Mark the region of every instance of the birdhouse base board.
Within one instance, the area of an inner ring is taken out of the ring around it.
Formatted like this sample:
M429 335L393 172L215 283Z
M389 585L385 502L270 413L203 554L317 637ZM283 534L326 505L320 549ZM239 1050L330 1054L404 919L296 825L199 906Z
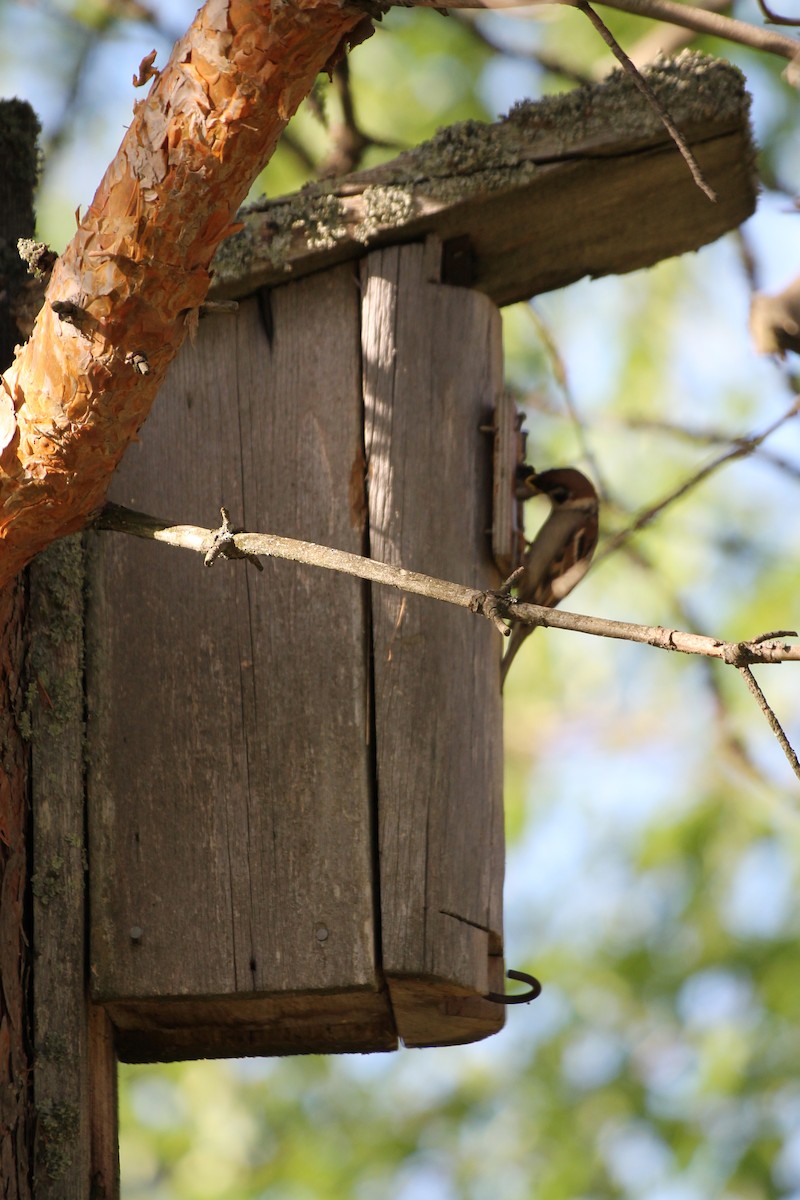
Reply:
M114 1027L118 1054L121 1062L162 1062L208 1058L293 1055L308 1053L348 1053L396 1050L398 1042L387 994L366 990L350 990L327 994L318 992L244 997L176 997L145 1001L113 1001L104 1006Z
M394 1017L405 1046L421 1048L428 1046L457 1045L480 1040L500 1031L505 1022L505 1010L503 1006L493 1002L467 988L457 986L445 980L403 976L388 979ZM496 987L499 992L503 991L503 959L497 958L498 969Z

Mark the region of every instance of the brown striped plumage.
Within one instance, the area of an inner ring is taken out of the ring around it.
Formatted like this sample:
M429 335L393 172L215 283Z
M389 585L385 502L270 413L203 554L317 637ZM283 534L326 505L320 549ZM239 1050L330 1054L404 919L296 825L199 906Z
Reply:
M521 602L556 607L582 579L589 567L598 539L598 495L591 481L575 468L559 468L539 473L531 472L526 481L530 495L545 494L551 502L551 511L540 531L527 548L523 560L524 574L517 590L517 599ZM507 672L522 643L536 627L519 624L513 627L501 666L501 686L505 681Z

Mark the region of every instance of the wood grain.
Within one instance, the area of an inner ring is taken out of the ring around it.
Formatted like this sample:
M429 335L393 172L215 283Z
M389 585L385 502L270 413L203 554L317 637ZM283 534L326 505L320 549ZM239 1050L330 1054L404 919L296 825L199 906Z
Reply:
M31 777L33 862L31 882L35 960L34 979L34 1091L37 1116L35 1151L35 1193L37 1200L60 1200L65 1196L90 1200L89 1062L86 985L85 925L86 899L83 765L84 707L83 672L83 553L79 534L49 547L30 567L29 663L32 734ZM116 1146L116 1124L109 1132Z
M88 1118L91 1128L91 1187L87 1195L90 1200L119 1200L120 1174L118 1135L118 1113L117 1052L115 1031L104 1008L92 1004L89 1009L89 1056L90 1060Z
M412 1046L484 1036L503 1025L503 1011L486 1003L469 1033L444 1010L452 996L496 990L502 962L503 815L499 676L500 638L491 626L433 601L375 588L372 597L383 963L401 1038ZM491 412L503 383L499 312L485 296L429 281L429 261L421 245L371 253L362 266L363 317L362 342L371 556L480 588L496 581L489 547L492 440L480 427L491 423Z
M196 557L106 534L96 546L90 570L88 689L92 984L94 999L111 1003L185 997L185 1004L236 997L264 997L260 1037L234 1018L207 1043L200 1023L193 1043L181 1040L180 1055L271 1052L282 995L295 1021L294 994L361 990L367 1048L394 1044L386 999L381 993L375 954L365 589L361 582L285 563L270 563L262 576L244 562L205 568ZM196 344L181 352L156 411L114 481L112 499L184 520L214 521L221 502L248 528L268 528L360 553L363 542L363 459L358 333L358 288L350 267L273 292L267 324L253 299L237 315L203 322ZM323 1016L313 1047L336 1049L337 1031ZM152 1020L153 1056L171 1057L169 1036ZM135 1057L148 1055L140 1030Z
M0 587L0 784L0 1175L9 1200L31 1200L30 1182L33 1136L35 1121L30 1084L31 951L25 917L30 851L28 836L29 750L18 722L24 707L26 638L24 624L26 601L23 577Z

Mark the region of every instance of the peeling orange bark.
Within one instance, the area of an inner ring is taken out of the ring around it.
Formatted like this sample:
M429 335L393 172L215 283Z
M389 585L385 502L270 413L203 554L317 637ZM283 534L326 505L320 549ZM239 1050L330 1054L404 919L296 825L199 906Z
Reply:
M321 70L348 44L355 44L368 34L363 13L334 0L208 0L147 96L135 106L134 119L69 247L57 262L31 338L18 352L0 387L0 587L52 539L81 528L103 500L115 466L146 417L169 364L179 348L209 285L209 264L220 241L230 233L233 215L276 145L281 132ZM150 372L141 375L131 356L143 355Z

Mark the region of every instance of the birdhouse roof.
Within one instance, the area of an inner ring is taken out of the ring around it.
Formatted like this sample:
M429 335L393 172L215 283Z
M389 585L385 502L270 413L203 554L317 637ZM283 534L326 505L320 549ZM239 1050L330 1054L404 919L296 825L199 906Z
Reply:
M445 245L444 278L452 282L473 285L502 306L583 278L628 272L702 246L741 224L754 211L756 195L755 154L749 122L749 99L741 72L726 62L687 52L677 58L658 62L646 71L646 78L694 154L718 201L712 202L698 186L660 118L629 75L616 70L606 81L535 102L522 102L494 125L472 120L441 129L434 138L378 167L310 185L293 195L260 201L242 212L243 229L224 243L215 259L211 298L237 298L363 255L367 249L437 235Z

